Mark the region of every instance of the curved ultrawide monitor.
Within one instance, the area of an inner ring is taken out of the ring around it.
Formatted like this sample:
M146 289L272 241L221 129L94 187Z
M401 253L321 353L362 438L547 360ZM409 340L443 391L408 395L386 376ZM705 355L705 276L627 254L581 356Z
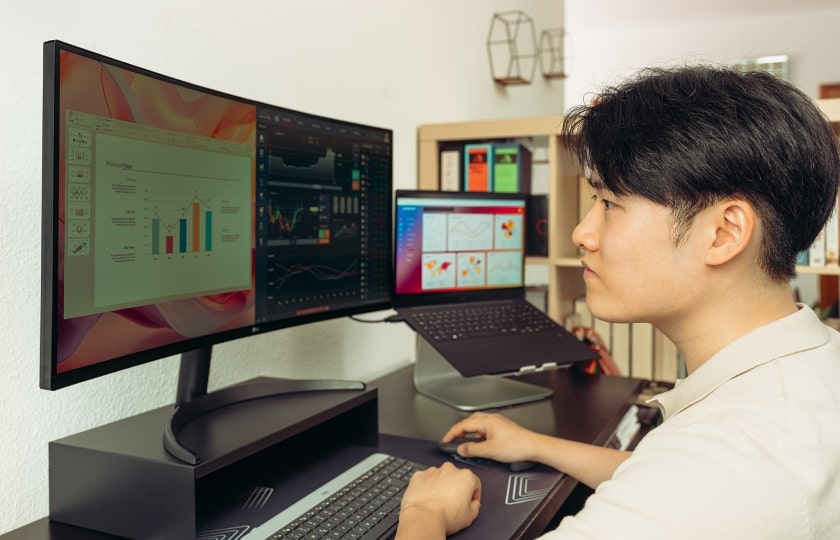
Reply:
M42 323L41 387L54 389L191 349L284 327L391 307L391 260L392 131L285 109L203 88L96 54L55 40L44 44Z

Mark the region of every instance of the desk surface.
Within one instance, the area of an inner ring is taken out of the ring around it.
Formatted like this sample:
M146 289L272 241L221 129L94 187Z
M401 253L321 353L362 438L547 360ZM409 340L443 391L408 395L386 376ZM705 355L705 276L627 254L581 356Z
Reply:
M538 432L604 446L611 437L625 413L647 383L638 379L589 375L566 369L557 369L520 376L516 379L551 388L554 392L550 398L526 404L503 408L496 411L524 426ZM379 394L379 432L436 441L455 423L471 413L459 411L416 392L413 382L413 366L406 366L370 383L377 386ZM576 480L565 476L547 496L528 522L524 522L514 538L534 538L543 532L552 522L578 484ZM461 533L458 538L470 539L471 535Z
M543 372L524 375L518 379L552 388L554 392L551 398L528 404L505 408L498 411L529 429L566 438L602 445L608 441L629 406L644 386L643 380L587 375L562 369ZM468 415L417 393L413 383L413 365L409 365L371 381L370 385L377 387L379 395L379 429L381 433L436 441L454 423ZM0 536L1 540L103 540L115 537L53 522L46 517L33 523ZM544 500L531 517L517 532L516 538L533 538L542 532L560 510L578 483L572 479L564 477Z

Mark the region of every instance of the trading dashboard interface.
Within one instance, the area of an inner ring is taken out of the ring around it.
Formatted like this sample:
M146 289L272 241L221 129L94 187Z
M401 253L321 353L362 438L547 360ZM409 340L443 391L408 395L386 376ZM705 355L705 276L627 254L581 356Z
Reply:
M306 114L232 96L179 81L59 42L45 43L44 130L44 228L42 324L42 387L53 388L193 348L291 325L387 307L391 292L391 244L392 134L390 130Z
M387 139L381 133L356 126L343 125L291 112L281 112L263 108L257 110L257 148L258 222L257 271L265 278L258 283L258 296L266 299L257 309L256 318L258 322L330 309L343 303L351 304L388 297L390 284L390 214L380 210L391 203L391 184L383 180L391 176L391 154Z

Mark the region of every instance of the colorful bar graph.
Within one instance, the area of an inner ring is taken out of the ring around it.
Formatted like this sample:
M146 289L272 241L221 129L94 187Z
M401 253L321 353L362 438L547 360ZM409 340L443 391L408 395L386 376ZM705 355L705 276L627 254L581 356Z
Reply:
M151 223L152 229L152 254L157 256L160 252L160 218L153 218Z
M184 218L179 218L179 253L186 253L187 249L187 220Z
M209 252L212 251L212 211L205 211L205 251Z
M151 255L161 255L161 238L165 244L163 248L166 254L178 253L183 254L190 253L211 252L213 248L213 212L207 209L200 199L195 199L185 208L181 207L180 216L174 219L168 219L159 215L156 207L151 218ZM204 205L206 210L201 210ZM202 218L204 222L202 227Z
M192 204L192 221L193 225L192 230L192 252L200 252L199 241L199 228L200 230L199 224L200 206L198 201L194 201Z

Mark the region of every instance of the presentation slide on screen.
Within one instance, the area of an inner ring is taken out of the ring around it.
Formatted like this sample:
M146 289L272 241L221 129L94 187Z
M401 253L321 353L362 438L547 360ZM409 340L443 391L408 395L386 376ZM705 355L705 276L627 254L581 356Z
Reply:
M249 156L182 147L100 133L96 133L94 143L92 212L94 217L91 241L94 273L92 307L97 311L116 306L144 305L169 299L250 288L251 279L251 160Z

